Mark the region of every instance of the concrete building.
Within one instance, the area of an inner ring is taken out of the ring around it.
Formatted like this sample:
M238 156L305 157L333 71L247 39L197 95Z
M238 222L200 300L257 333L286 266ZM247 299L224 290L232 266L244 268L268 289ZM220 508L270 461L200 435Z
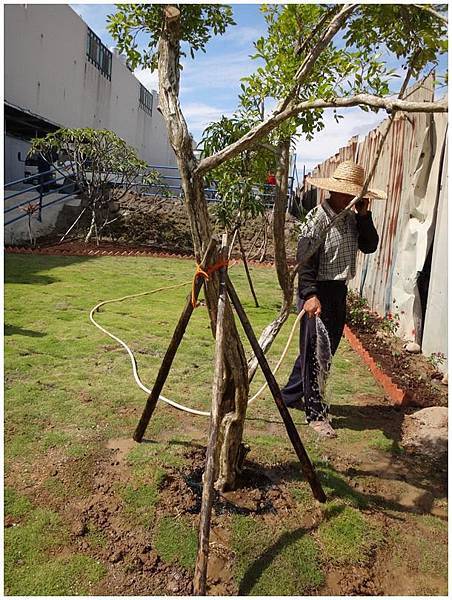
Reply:
M43 135L60 127L86 127L111 130L136 149L140 158L153 165L175 165L175 157L169 143L163 118L157 110L158 92L148 90L139 82L128 67L125 58L109 50L100 39L69 6L62 4L7 4L5 8L5 34L4 38L5 60L5 183L24 177L24 163L18 159L18 152L24 160L31 138Z

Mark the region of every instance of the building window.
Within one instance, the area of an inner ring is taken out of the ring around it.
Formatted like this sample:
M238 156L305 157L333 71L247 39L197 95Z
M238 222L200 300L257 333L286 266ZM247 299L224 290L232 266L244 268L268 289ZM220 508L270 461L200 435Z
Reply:
M89 61L96 66L105 77L109 80L111 80L112 59L112 54L108 49L101 41L99 37L90 29L88 27L86 54Z
M139 94L139 103L141 107L145 110L152 116L153 100L153 94L149 91L140 83Z

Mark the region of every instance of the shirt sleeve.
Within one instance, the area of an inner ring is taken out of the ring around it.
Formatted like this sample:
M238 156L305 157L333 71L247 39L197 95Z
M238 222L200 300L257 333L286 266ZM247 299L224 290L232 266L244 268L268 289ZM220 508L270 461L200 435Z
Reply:
M356 221L358 233L358 247L363 253L368 254L375 252L377 248L379 240L378 233L373 223L371 211L367 211L367 215L360 215L356 214Z
M301 299L306 300L309 296L317 295L318 291L317 286L317 279L319 266L320 252L320 246L306 261L306 257L312 252L314 246L318 244L318 240L315 238L301 236L298 242L297 251L297 262L302 263L298 271L298 285L299 295Z

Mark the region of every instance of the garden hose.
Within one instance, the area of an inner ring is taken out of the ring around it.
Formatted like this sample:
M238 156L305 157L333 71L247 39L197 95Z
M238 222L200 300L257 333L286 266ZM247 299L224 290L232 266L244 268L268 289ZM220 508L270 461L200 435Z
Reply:
M121 345L127 352L131 361L134 378L139 388L149 395L153 391L143 384L139 375L137 363L134 355L132 351L126 343L103 327L94 319L94 313L99 311L101 307L112 303L121 302L125 300L144 296L189 285L192 280L172 286L159 288L153 290L125 296L100 302L91 309L89 316L90 321L105 334L113 339ZM161 394L158 399L179 410L193 414L203 416L210 416L210 412L203 411L190 408L169 399ZM303 309L298 315L292 327L288 340L280 358L272 374L276 374L286 355L297 326L304 313ZM248 401L248 405L250 404L261 395L268 385L267 381Z

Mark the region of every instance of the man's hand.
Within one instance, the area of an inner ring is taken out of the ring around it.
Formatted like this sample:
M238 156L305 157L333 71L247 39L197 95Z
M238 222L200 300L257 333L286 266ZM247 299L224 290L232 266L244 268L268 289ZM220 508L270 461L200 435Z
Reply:
M357 213L361 216L366 216L368 209L369 203L369 199L367 198L363 198L358 202L356 203L355 208Z
M303 308L308 315L309 319L315 316L319 316L321 313L321 304L317 296L313 296L307 300L306 301L303 306Z

